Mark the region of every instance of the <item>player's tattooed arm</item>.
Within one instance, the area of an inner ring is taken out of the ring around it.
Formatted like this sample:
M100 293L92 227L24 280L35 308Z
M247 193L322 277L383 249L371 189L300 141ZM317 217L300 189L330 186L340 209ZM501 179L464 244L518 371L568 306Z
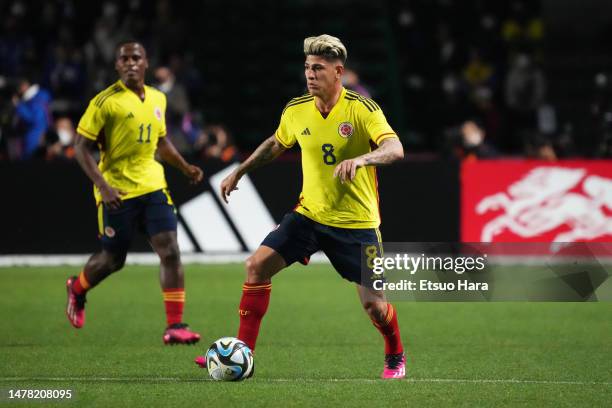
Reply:
M223 200L227 203L227 198L231 193L233 191L238 189L237 186L238 182L243 175L272 161L282 154L286 149L278 140L275 135L273 135L265 140L238 168L223 180L220 187Z
M274 160L287 149L283 146L282 146L276 137L273 135L260 144L260 145L237 169L240 176L241 176Z
M98 189L102 198L103 203L112 209L116 209L120 207L122 203L121 196L126 193L117 189L116 189L109 185L103 177L97 165L97 163L92 153L96 148L96 142L85 137L79 135L75 143L75 156L81 168Z
M197 166L187 163L181 154L176 149L169 139L166 137L160 137L157 146L157 151L161 159L168 163L182 172L187 177L190 179L191 184L199 183L203 177L203 171Z
M398 138L390 138L382 141L377 149L365 154L352 159L342 161L334 170L334 176L339 178L342 183L353 180L356 174L356 170L361 167L368 166L377 166L390 164L396 161L403 159L404 155L403 146Z
M390 138L382 141L378 147L378 148L362 156L364 161L364 165L369 166L387 165L399 160L402 160L404 156L403 146L398 138Z

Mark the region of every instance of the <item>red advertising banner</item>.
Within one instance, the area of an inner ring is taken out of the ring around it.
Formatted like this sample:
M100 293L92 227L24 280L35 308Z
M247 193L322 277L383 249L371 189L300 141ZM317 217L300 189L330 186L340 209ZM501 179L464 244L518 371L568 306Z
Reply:
M562 161L553 163L525 160L487 160L463 163L461 169L461 238L463 242L536 242L541 243L612 242L612 161L602 160ZM550 252L555 252L568 244L550 244Z

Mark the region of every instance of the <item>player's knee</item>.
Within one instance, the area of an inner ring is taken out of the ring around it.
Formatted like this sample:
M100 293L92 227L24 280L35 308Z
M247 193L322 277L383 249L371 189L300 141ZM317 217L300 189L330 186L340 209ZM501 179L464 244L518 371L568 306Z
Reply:
M119 270L123 268L125 264L126 258L127 253L114 253L107 257L107 266L111 273Z
M254 256L250 256L245 262L245 266L247 274L247 282L252 283L259 283L267 281L270 278L265 275L264 267L263 269L262 263L258 258Z
M98 276L104 277L123 268L125 263L126 253L122 252L116 252L103 251L95 255L87 262L86 268L94 272Z
M178 246L172 245L168 245L164 250L160 252L159 256L162 263L167 266L176 266L180 264L180 252Z
M363 303L364 309L369 316L371 320L378 322L384 320L386 313L387 304L384 302L367 301Z

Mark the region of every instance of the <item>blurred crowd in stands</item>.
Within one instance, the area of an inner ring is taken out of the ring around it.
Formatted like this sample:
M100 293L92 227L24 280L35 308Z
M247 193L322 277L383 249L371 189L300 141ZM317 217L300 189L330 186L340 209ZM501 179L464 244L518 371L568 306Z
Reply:
M544 28L537 2L517 0L496 2L474 1L434 1L398 1L393 13L396 17L394 30L404 85L403 97L414 125L412 139L423 141L431 147L459 157L496 157L502 155L523 155L552 161L559 155L569 155L571 140L561 136L555 115L555 109L546 99L546 79L542 69Z
M214 156L226 161L235 159L237 152L228 129L220 124L206 124L191 103L202 89L202 80L193 62L193 55L184 47L188 29L174 15L174 9L168 0L149 2L143 0L121 1L104 1L101 6L70 0L29 1L15 0L0 3L0 160L24 160L33 158L54 159L72 159L75 127L89 100L97 93L118 79L113 69L115 48L119 41L134 38L142 42L147 49L151 69L149 82L168 96L167 119L169 134L177 148L187 155L206 157Z
M168 96L167 122L170 137L179 150L187 155L231 161L239 158L241 142L230 133L231 124L206 123L198 96L206 86L186 40L193 28L181 23L181 16L169 0L104 1L95 7L76 0L58 0L38 1L10 0L0 3L0 160L44 159L72 159L75 126L89 99L117 79L113 67L115 44L125 38L137 38L147 47L150 64L149 82ZM406 128L401 136L406 144L415 148L461 159L519 156L553 160L574 155L572 129L570 124L560 125L555 108L547 98L547 80L542 68L545 30L538 1L516 0L501 1L455 0L399 0L387 2L402 86L400 91L406 119ZM593 102L592 113L598 130L604 135L600 155L612 156L612 108L608 97L609 77L602 74L597 79L602 94ZM367 96L377 93L360 82L358 73L348 69L343 84Z

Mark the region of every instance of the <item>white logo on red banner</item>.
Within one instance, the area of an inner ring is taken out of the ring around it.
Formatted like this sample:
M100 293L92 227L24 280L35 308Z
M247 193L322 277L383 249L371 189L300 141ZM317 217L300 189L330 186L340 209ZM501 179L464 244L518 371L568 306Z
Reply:
M564 243L598 241L610 241L612 237L612 162L581 162L585 166L542 165L500 161L464 164L462 171L463 186L462 197L462 241L467 242L555 242L550 249L555 252L562 248Z

